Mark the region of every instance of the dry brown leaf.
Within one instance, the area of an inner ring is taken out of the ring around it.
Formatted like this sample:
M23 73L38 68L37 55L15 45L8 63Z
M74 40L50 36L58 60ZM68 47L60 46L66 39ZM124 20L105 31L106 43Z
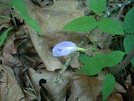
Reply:
M38 35L32 28L27 25L30 37L35 48L37 52L41 58L47 69L48 70L53 71L56 69L60 69L62 66L61 62L56 58L52 56L51 50L50 49L59 42L68 40L71 41L75 42L76 44L81 41L81 40L85 34L86 33L79 33L66 31L62 30L62 27L70 21L76 18L84 15L84 12L81 10L77 10L77 3L75 0L71 1L73 0L69 1L59 1L57 2L53 5L47 8L40 8L36 6L29 1L26 1L28 11L30 16L36 20L39 24L42 30L43 34L43 36L38 36ZM75 67L79 66L78 65L78 63L73 63L77 65Z
M89 37L90 41L93 43L98 43L99 47L101 47L103 49L107 49L111 43L111 39L112 35L110 34L105 33L100 30L101 29L96 28L95 31L94 29L92 33Z
M0 15L10 17L10 13L9 6L7 5L0 7ZM6 18L0 17L0 25L7 23L11 22L9 21L11 20ZM4 4L4 3L0 1L0 5L3 4ZM5 1L6 1L7 0L5 0Z
M123 101L121 94L115 93L114 92L111 94L110 95L106 101Z
M10 67L18 66L22 66L22 64L21 63L17 57L13 57L12 54L16 54L16 50L14 46L14 39L16 38L12 37L11 37L5 45L3 50L2 63L4 65L6 65Z
M10 69L4 69L3 66L0 65L0 75L1 73L0 80L0 101L21 101L19 100L24 101L24 95L21 88L20 87L14 78L13 76L12 78L13 72L12 70L12 75L10 75L11 71L11 68L10 71L8 71L10 72L6 71ZM5 68L9 68L11 67L7 67Z
M70 86L70 84L68 83L70 83L69 79L73 72L67 71L64 73L60 81L58 82L60 83L55 83L55 80L58 74L58 72L51 72L44 69L42 69L37 72L36 72L31 68L28 69L28 70L31 81L38 95L39 95L40 89L41 87L39 86L39 82L41 79L45 81L46 81L46 83L42 83L43 87L47 90L47 97L48 97L50 101L65 101L66 97L66 93Z
M90 76L83 74L77 73L73 75L72 78L73 81L71 89L71 95L68 101L73 101L77 100L82 101L96 101L98 96L102 93L102 84L104 77L103 75L98 77L88 77ZM116 82L115 92L118 92L116 91L124 93L125 91L123 87L117 83ZM120 97L112 96L114 99L114 97L118 99L119 98L120 100ZM120 101L122 101L121 99ZM118 91L119 90L121 91Z

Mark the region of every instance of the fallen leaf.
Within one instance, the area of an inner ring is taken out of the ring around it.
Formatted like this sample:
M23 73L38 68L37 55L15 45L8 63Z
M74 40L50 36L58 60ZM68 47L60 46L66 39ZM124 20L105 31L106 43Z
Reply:
M21 101L19 100L24 101L24 96L23 92L21 88L18 84L17 82L14 78L15 74L12 78L13 72L12 70L11 72L11 69L4 69L3 66L0 65L0 75L1 73L0 82L0 94L1 98L0 96L0 101ZM7 67L5 68L9 68L11 67ZM6 70L10 70L9 72ZM12 72L12 76L10 73Z

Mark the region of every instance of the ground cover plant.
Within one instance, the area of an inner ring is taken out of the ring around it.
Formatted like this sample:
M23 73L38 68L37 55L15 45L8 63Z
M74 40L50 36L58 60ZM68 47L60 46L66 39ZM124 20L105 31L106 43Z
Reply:
M133 77L134 59L134 20L134 2L131 0L121 0L119 1L109 0L44 0L6 0L0 2L1 11L0 9L1 29L0 41L1 51L1 63L0 67L1 81L0 85L1 97L0 96L1 101L134 101L134 81Z

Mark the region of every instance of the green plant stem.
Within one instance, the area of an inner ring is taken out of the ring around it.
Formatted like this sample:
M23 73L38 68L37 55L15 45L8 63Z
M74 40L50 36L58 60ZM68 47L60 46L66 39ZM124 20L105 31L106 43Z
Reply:
M122 62L117 66L113 68L110 72L111 74L116 75L117 74L127 66L131 61L134 56L134 46L130 52Z
M11 7L12 7L9 3L9 7L12 17L12 19L14 23L15 28L17 28L17 25L15 19L13 15L15 14L13 13Z
M72 52L70 55L70 56L66 61L62 68L62 70L61 70L56 78L55 83L58 83L62 76L68 66L70 62L75 56L76 52ZM93 30L92 31L87 33L78 46L79 47L81 47L86 41L92 32Z

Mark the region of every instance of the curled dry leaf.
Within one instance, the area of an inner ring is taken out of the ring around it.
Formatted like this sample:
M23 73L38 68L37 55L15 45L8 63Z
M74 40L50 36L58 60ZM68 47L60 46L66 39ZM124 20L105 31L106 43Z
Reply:
M13 56L12 55L12 54L16 54L17 51L16 50L14 46L14 38L15 40L14 36L11 36L11 37L6 43L3 50L2 60L2 64L5 65L9 66L10 67L17 66L21 66L22 65L18 58Z
M55 80L58 74L58 72L51 72L44 69L43 71L43 69L37 72L36 72L31 68L28 69L28 70L30 78L31 81L38 95L40 95L39 93L42 88L39 85L39 82L44 81L46 82L40 84L44 87L43 88L45 88L47 92L47 98L51 101L65 101L66 97L66 93L70 86L70 80L69 82L70 76L74 73L70 71L66 71L63 75L62 78L59 83L55 83ZM44 91L45 93L45 90Z
M100 95L102 92L102 84L104 77L105 76L99 77L88 77L90 76L83 74L77 73L73 75L72 76L72 81L73 81L71 85L72 85L71 90L71 94L68 101L73 101L77 100L82 101L96 101L98 96L100 96ZM119 89L114 91L116 92L118 91L119 92L125 93L125 91L123 87L117 83L116 82L116 86L115 88L117 89ZM115 99L117 99L113 101L117 101L118 99L122 99L117 95L119 94L114 94L116 95L111 97ZM121 101L123 100L118 100ZM121 90L119 91L117 90L119 90ZM118 85L118 88L117 87Z
M7 68L11 68L10 67L6 67L6 69L4 69L3 66L0 65L0 101L21 101L19 100L24 101L24 95L21 88L20 87L14 78L16 76L13 75L13 71L11 69L7 69ZM9 72L6 70L11 70Z

